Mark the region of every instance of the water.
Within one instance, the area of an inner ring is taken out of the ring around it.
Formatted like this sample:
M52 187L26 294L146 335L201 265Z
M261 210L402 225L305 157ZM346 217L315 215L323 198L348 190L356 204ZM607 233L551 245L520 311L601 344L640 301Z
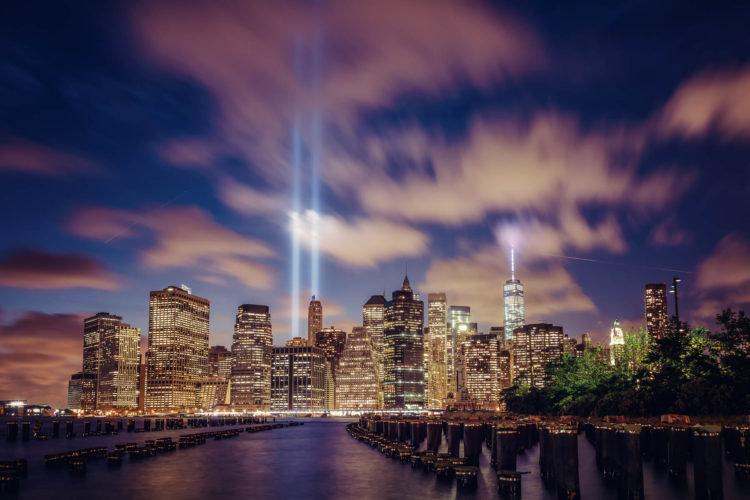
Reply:
M29 461L29 474L22 481L18 498L52 498L59 499L106 498L114 500L137 498L191 498L348 499L498 498L496 475L489 465L489 452L485 449L481 459L477 490L467 492L457 489L455 481L439 482L434 475L385 457L375 449L350 437L345 430L346 419L306 419L305 425L250 434L242 433L239 437L217 441L209 440L203 445L136 461L125 458L121 468L110 468L104 460L90 460L84 477L72 477L66 467L55 469L45 468L43 455L83 448L137 442L142 445L146 439L155 439L202 431L193 429L82 438L80 422L76 428L79 438L21 442L9 443L5 441L5 422L0 419L0 459L25 458ZM604 483L596 470L594 450L581 434L579 441L579 467L581 494L583 499L616 499L618 494ZM688 477L682 486L672 483L666 473L656 473L650 462L644 462L644 483L646 498L693 498L692 466L688 463ZM544 487L539 475L538 446L518 456L518 470L531 472L523 477L523 497L531 499L554 499L554 495ZM750 489L738 484L730 463L725 460L723 472L724 498L730 499L750 498ZM51 424L46 423L44 432L51 433Z

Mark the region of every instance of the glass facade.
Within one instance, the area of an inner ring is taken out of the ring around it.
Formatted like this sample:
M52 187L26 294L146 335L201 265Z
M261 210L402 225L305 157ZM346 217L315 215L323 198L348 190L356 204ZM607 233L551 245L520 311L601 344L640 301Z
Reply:
M424 363L423 340L423 302L415 299L407 278L405 278L402 289L393 292L392 299L385 304L384 313L384 357L385 369L384 392L384 408L389 409L420 409L424 407Z
M268 306L262 305L245 304L238 307L235 325L232 347L231 392L231 405L239 409L254 410L268 410L271 406L270 386L271 382L272 331L271 318Z
M302 411L321 410L325 409L325 382L326 360L322 350L313 346L289 346L285 347L272 347L271 409L276 411L293 410Z
M514 382L532 387L541 388L545 386L545 367L547 363L560 357L563 353L563 342L564 336L562 327L554 326L550 324L540 323L527 325L517 329L514 336L512 352L514 360L513 368Z
M444 403L448 393L447 366L446 362L447 356L447 301L444 293L429 293L428 298L428 326L425 337L425 353L427 396L427 407L433 409L439 409L444 407Z
M480 403L498 403L500 394L499 384L498 349L498 344L496 336L492 334L474 334L466 337L462 347L464 359L465 386L469 401Z
M150 412L180 411L197 408L198 403L197 399L198 383L208 375L209 319L210 301L194 295L181 287L170 286L164 289L150 292L149 315L149 334L148 342L145 411Z
M140 339L140 329L131 327L126 324L121 324L113 329L108 329L102 333L101 342L101 357L98 381L97 409L105 411L114 410L137 410L140 385L140 368L141 362Z
M366 330L372 346L373 358L375 363L378 383L378 408L383 409L383 386L385 375L385 365L383 356L384 350L384 337L383 333L384 325L384 309L386 300L384 295L373 295L363 306L363 325Z
M83 364L82 372L93 376L94 384L85 384L81 398L81 409L85 411L95 411L98 406L98 388L102 356L102 339L114 332L122 326L122 317L104 312L100 312L91 317L84 319L84 331Z

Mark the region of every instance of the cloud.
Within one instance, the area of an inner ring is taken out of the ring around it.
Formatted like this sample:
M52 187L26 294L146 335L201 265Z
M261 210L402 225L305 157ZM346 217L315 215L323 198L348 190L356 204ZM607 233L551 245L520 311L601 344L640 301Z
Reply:
M425 233L403 224L382 219L364 218L355 218L350 222L333 215L318 216L308 211L308 216L299 220L300 241L308 248L312 247L316 238L318 242L320 251L332 257L344 265L353 268L365 267L374 268L378 263L401 257L421 256L427 249L429 238ZM317 218L319 226L317 237L314 230L314 222L310 222L310 216Z
M255 216L275 212L281 212L290 205L288 197L279 193L260 190L231 178L225 177L220 182L218 188L218 197L225 205L242 214Z
M675 216L670 216L659 223L653 228L648 238L652 244L660 246L679 246L687 243L690 239L689 233L685 230L679 227Z
M678 87L667 103L657 119L657 126L664 134L690 138L695 138L713 132L728 140L750 138L750 101L747 96L750 95L750 64L741 67L704 70L694 75Z
M67 407L67 383L71 374L80 371L82 366L83 323L84 315L68 314L52 314L30 311L21 314L12 322L0 325L0 399L25 399L35 403L47 403L60 408Z
M686 190L694 177L689 173L669 168L642 175L638 173L637 165L644 143L642 130L621 128L583 130L575 118L552 113L535 115L527 125L517 118L503 117L478 118L470 128L465 141L449 141L440 137L428 137L417 126L398 131L399 138L394 147L389 134L379 137L371 137L364 152L357 157L345 155L334 161L326 172L329 184L341 195L354 190L368 212L407 220L455 225L477 222L494 213L522 213L530 210L548 217L563 208L570 217L578 207L626 206L640 213L650 213L661 209ZM416 165L396 180L388 175L388 164L396 157L405 155ZM410 150L405 151L403 144L410 144Z
M472 320L497 325L503 325L503 307L502 286L510 275L508 257L497 246L489 245L477 249L475 252L453 258L433 259L426 273L425 281L418 289L445 292L450 303L471 305L472 311ZM527 322L540 320L554 321L554 313L584 312L597 311L594 303L575 282L572 276L559 264L551 263L529 267L522 263L517 268L516 274L526 288L525 302Z
M750 254L750 241L738 234L730 233L720 240L711 254L699 264L696 279L696 290L699 307L692 313L696 318L704 321L709 327L713 327L715 316L727 307L738 308L745 308L750 307Z
M448 0L385 0L375 3L340 0L317 3L289 1L272 2L190 2L143 2L131 11L133 30L144 54L159 66L188 75L205 86L217 97L216 130L201 141L197 138L188 139L185 148L175 144L164 149L164 157L179 164L202 162L216 154L229 154L244 159L269 181L284 182L288 177L288 134L295 120L304 136L311 137L311 125L298 118L317 108L325 117L325 126L356 139L356 114L360 111L392 104L397 97L412 90L431 95L462 82L486 87L544 68L547 56L535 34L519 20L473 1L455 2Z
M90 161L79 156L55 150L26 140L15 138L6 138L5 143L0 144L0 171L19 172L51 176L77 172L93 170L93 165Z
M132 238L146 233L155 243L141 251L141 259L148 269L184 268L197 271L203 280L214 281L232 278L252 288L269 289L273 286L274 276L271 268L257 260L275 257L274 250L265 243L242 235L218 224L209 214L200 208L183 206L161 208L156 210L141 212L96 207L79 210L68 223L69 230L76 235L109 243L118 238Z
M87 254L57 253L39 249L26 248L13 251L0 258L0 286L31 289L57 289L82 287L106 290L113 290L119 288L118 277L110 271L96 258Z

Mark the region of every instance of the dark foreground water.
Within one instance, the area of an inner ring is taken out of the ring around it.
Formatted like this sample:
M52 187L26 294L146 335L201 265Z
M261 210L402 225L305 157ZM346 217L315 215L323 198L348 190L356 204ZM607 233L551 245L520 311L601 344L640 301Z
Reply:
M5 421L0 432L0 459L25 458L29 460L29 474L22 480L19 498L92 499L168 498L191 499L231 498L269 499L351 499L498 498L496 475L489 465L489 452L485 449L481 462L478 489L469 493L458 490L454 481L440 483L432 473L414 470L408 465L385 457L375 449L350 437L345 430L346 419L313 419L304 421L306 425L251 434L242 433L239 437L217 441L210 440L204 445L134 461L126 458L121 468L110 468L103 459L90 461L84 477L72 477L65 466L59 469L45 469L43 455L96 446L108 446L111 450L116 443L137 442L142 446L146 439L156 439L205 430L219 430L223 427L90 437L64 438L24 442L8 443L5 439ZM617 499L617 492L606 486L597 473L593 448L581 434L579 441L579 470L582 499ZM693 498L692 464L688 464L688 478L682 485L673 483L665 472L655 472L650 462L644 462L645 498L666 499ZM518 470L531 472L523 477L523 497L531 499L551 499L555 496L544 487L538 474L538 446L518 456ZM725 461L723 473L725 499L750 499L750 489L737 483L730 463Z

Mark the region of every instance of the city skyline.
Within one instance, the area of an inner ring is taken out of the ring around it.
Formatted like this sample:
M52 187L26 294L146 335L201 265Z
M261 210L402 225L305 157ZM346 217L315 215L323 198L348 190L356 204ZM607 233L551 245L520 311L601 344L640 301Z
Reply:
M149 291L185 284L212 303L206 326L207 345L232 346L238 305L265 304L273 315L273 346L282 346L295 334L303 336L311 295L322 301L323 324L351 332L368 298L393 289L408 268L411 286L426 304L429 293L445 293L447 306L467 306L481 333L503 324L503 284L511 278L510 249L515 248L516 278L523 283L525 324L560 324L572 338L591 331L594 342L606 342L615 318L625 330L644 323L644 284L667 283L680 276L680 318L713 329L713 316L726 307L750 310L750 232L745 205L750 179L746 162L750 116L742 97L750 93L750 45L738 6L714 5L710 16L700 7L668 2L655 6L623 5L614 10L595 2L561 12L536 3L422 1L388 3L381 11L336 1L320 5L282 1L275 7L197 3L190 8L172 9L162 2L50 5L45 10L14 4L0 20L0 37L11 50L0 59L0 180L4 218L0 254L0 394L37 401L54 392L60 404L71 375L82 371L83 320L106 310L140 331L143 350L149 332ZM667 294L669 317L674 313L674 295ZM455 29L442 29L447 18Z

